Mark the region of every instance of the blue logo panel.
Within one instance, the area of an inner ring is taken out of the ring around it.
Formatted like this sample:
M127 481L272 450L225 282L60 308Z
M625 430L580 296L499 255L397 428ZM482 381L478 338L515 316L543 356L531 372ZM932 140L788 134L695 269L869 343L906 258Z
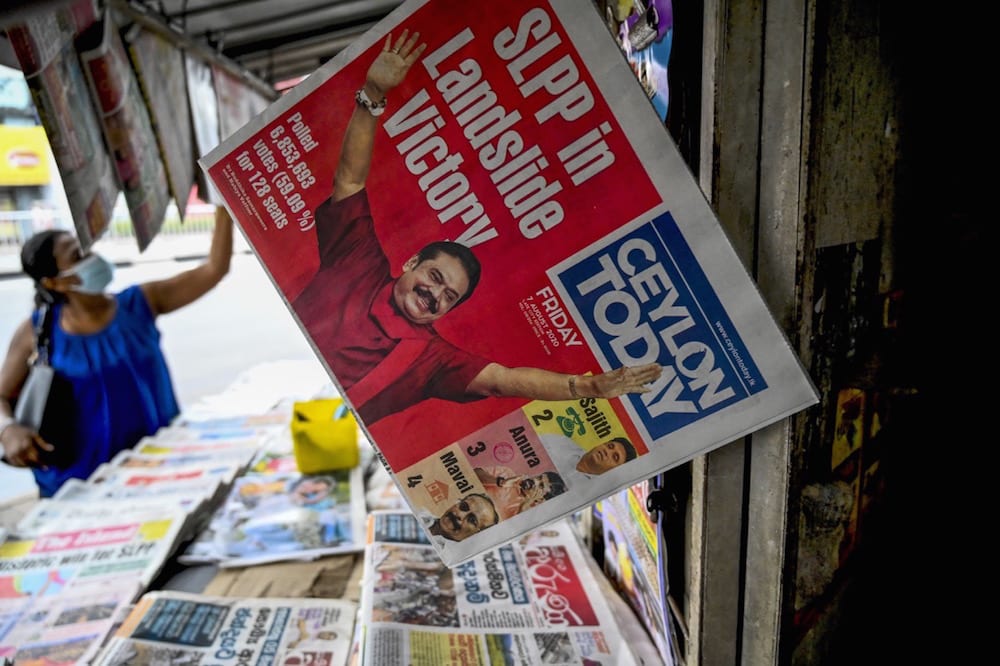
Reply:
M555 276L577 313L580 325L585 327L611 367L659 362L665 369L650 393L624 396L655 440L766 388L762 375L671 216L666 213L602 247Z

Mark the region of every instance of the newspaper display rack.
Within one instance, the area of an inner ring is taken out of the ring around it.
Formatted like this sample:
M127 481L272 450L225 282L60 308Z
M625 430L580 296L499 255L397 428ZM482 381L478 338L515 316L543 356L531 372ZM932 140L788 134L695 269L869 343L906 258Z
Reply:
M503 3L454 3L441 0L407 0L372 29L199 160L414 512L426 515L429 531L447 531L453 537L434 546L451 566L816 403L816 391L600 15L572 0L514 0ZM477 509L477 526L459 531L460 505ZM453 241L444 258L431 243Z
M175 426L160 429L133 450L124 451L85 480L71 479L51 498L39 500L9 531L0 529L0 661L11 658L15 664L43 663L52 665L91 664L96 653L127 615L136 601L163 573L164 565L184 543L198 533L245 468L287 428L291 405L277 404L281 397L322 388L326 381L309 390L308 374L297 363L245 373L231 388L182 413ZM317 610L312 619L331 616ZM283 384L280 380L283 374L291 377ZM353 616L345 621L348 632Z

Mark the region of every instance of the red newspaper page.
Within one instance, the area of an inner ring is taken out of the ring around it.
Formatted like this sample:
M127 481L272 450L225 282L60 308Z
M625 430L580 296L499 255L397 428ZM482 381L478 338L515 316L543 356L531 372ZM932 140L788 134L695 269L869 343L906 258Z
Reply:
M816 402L812 385L756 290L600 15L567 1L480 5L412 0L200 160L281 294L416 512L423 512L445 562L465 559Z

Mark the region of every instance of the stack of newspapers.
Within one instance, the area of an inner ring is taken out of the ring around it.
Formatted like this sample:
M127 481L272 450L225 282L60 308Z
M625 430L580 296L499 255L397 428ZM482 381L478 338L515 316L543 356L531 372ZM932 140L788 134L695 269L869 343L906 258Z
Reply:
M261 447L267 444L268 434L263 431L247 431L238 435L219 437L211 430L189 430L183 427L168 427L160 430L156 435L144 438L132 449L123 451L109 462L101 466L86 480L72 479L63 485L51 500L40 502L41 510L48 510L54 505L87 505L98 500L113 501L127 500L130 505L133 501L156 499L160 505L176 504L184 510L188 517L181 535L182 540L192 537L200 527L198 522L205 512L217 506L238 475L242 473Z
M168 559L197 532L202 515L215 507L264 439L262 435L238 440L211 440L177 434L169 427L161 438L159 433L95 471L87 480L71 480L52 498L39 500L14 527L0 548L0 645L0 655L14 657L18 663L46 657L56 663L86 663L115 620L154 581Z
M375 666L390 664L560 664L638 664L615 617L607 586L567 520L561 520L451 568L444 564L429 542L415 515L406 510L384 510L370 513L358 630L356 635L359 663Z
M157 498L145 500L135 498L127 502L106 499L85 502L43 501L14 528L0 549L0 656L13 658L15 663L86 663L117 618L155 578L175 548L188 520L188 511L177 502Z

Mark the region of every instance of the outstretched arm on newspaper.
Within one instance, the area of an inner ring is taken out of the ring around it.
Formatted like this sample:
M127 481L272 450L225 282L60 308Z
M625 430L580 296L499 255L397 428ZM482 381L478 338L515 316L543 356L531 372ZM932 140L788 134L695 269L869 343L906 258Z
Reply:
M656 363L633 367L624 366L610 372L593 375L571 375L530 367L509 368L497 363L489 363L473 380L467 388L469 393L496 397L518 397L539 400L568 400L586 397L610 399L629 393L644 393L651 390L648 384L657 380L662 372L662 366Z

